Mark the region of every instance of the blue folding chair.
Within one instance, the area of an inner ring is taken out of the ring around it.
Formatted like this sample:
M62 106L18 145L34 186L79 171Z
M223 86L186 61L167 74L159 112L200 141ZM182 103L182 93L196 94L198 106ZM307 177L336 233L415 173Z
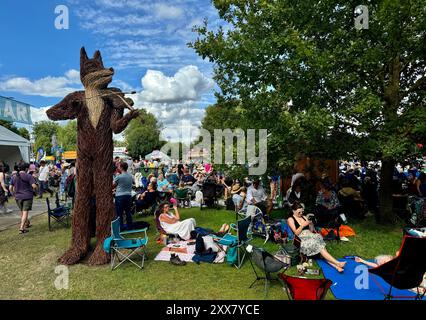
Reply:
M221 238L217 238L219 244L224 245L231 247L236 247L237 251L237 260L235 265L239 270L241 267L247 252L246 249L246 245L252 240L251 233L250 229L252 220L251 216L247 216L245 219L238 220L236 224L230 224L230 230L236 230L236 235L231 234L230 232L226 234Z
M124 261L129 261L135 265L140 269L143 268L146 257L146 253L145 249L148 242L148 237L146 232L147 228L142 229L138 230L132 230L124 232L120 232L120 222L119 217L111 222L111 236L105 239L103 247L106 252L111 255L111 269L114 270L120 266ZM124 238L123 235L135 234L136 233L144 233L144 238ZM139 264L135 261L130 258L135 254L141 258L141 264ZM115 264L117 260L119 263Z
M66 227L69 227L70 223L70 208L67 207L63 205L59 205L59 203L57 203L57 207L52 209L50 205L50 203L49 198L46 198L46 203L48 211L48 227L49 231L52 231L52 222L55 222L62 225Z

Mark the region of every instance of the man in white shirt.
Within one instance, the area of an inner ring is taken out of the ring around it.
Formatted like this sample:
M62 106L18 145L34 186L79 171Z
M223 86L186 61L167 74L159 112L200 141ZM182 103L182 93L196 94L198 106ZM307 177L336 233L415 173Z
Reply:
M258 208L262 210L263 214L268 214L269 208L266 207L269 207L267 202L268 198L266 193L262 186L260 186L260 182L257 178L247 190L247 192L246 201L248 205L254 205L258 207Z
M37 198L42 198L44 192L47 191L49 192L52 197L53 195L53 191L49 189L48 185L49 173L49 168L44 160L43 159L40 163L39 174L38 181L39 179L39 197Z

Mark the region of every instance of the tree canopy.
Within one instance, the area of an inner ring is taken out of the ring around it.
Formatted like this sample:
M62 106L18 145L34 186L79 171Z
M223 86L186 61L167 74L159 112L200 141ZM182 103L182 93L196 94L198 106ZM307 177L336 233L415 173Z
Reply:
M382 173L382 194L390 202L390 188L394 161L404 158L412 149L414 143L424 141L425 136L424 125L426 118L426 62L426 0L370 0L364 2L368 9L368 29L355 29L356 8L359 2L332 0L279 0L274 1L258 0L214 0L214 5L228 26L210 30L207 20L195 29L199 36L191 45L201 57L206 58L215 63L214 78L219 86L218 101L239 99L252 128L266 127L271 134L268 143L268 161L274 161L283 169L291 163L297 153L302 153L317 158L337 159L355 155L363 159L381 159L383 164Z
M163 144L160 140L160 132L161 126L156 119L152 114L143 109L140 109L140 116L137 118L132 120L124 131L124 135L127 142L127 150L129 154L134 157L142 156L142 157L151 152L155 149L159 149Z
M44 149L47 155L51 155L52 141L52 136L57 134L60 126L56 123L51 121L42 121L34 124L33 128L33 132L35 140L34 148L36 150L41 147Z
M73 121L69 121L66 125L62 126L59 127L57 133L57 138L59 146L63 146L62 147L64 151L76 150L77 146L77 121L75 120Z

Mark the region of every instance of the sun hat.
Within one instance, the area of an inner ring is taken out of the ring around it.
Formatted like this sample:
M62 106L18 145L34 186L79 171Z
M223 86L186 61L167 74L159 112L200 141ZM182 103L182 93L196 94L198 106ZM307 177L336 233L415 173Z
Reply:
M231 189L231 193L239 193L241 190L241 185L238 183L237 183L233 185Z

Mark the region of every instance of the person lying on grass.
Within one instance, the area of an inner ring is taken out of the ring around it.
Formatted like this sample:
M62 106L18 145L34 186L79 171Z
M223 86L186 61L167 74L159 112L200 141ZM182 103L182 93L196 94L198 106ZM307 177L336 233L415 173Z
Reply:
M355 261L358 263L361 263L373 268L377 267L390 261L399 255L399 251L396 251L395 256L389 255L380 255L375 257L374 262L367 261L359 257L355 257ZM417 289L420 293L424 293L426 290L426 272L423 277L423 280L419 287L410 289L410 291L417 292Z
M321 235L315 232L314 224L306 218L303 214L303 206L296 200L291 207L293 212L291 217L289 217L287 221L289 226L295 235L299 237L301 241L300 252L307 256L313 256L319 254L332 266L339 272L343 272L346 262L339 262L327 251L325 247L326 245Z
M374 262L367 261L359 257L355 257L355 261L358 263L361 263L374 268L387 262L391 260L399 254L399 251L397 251L395 255L396 256L388 255L380 255L376 257L375 256Z

